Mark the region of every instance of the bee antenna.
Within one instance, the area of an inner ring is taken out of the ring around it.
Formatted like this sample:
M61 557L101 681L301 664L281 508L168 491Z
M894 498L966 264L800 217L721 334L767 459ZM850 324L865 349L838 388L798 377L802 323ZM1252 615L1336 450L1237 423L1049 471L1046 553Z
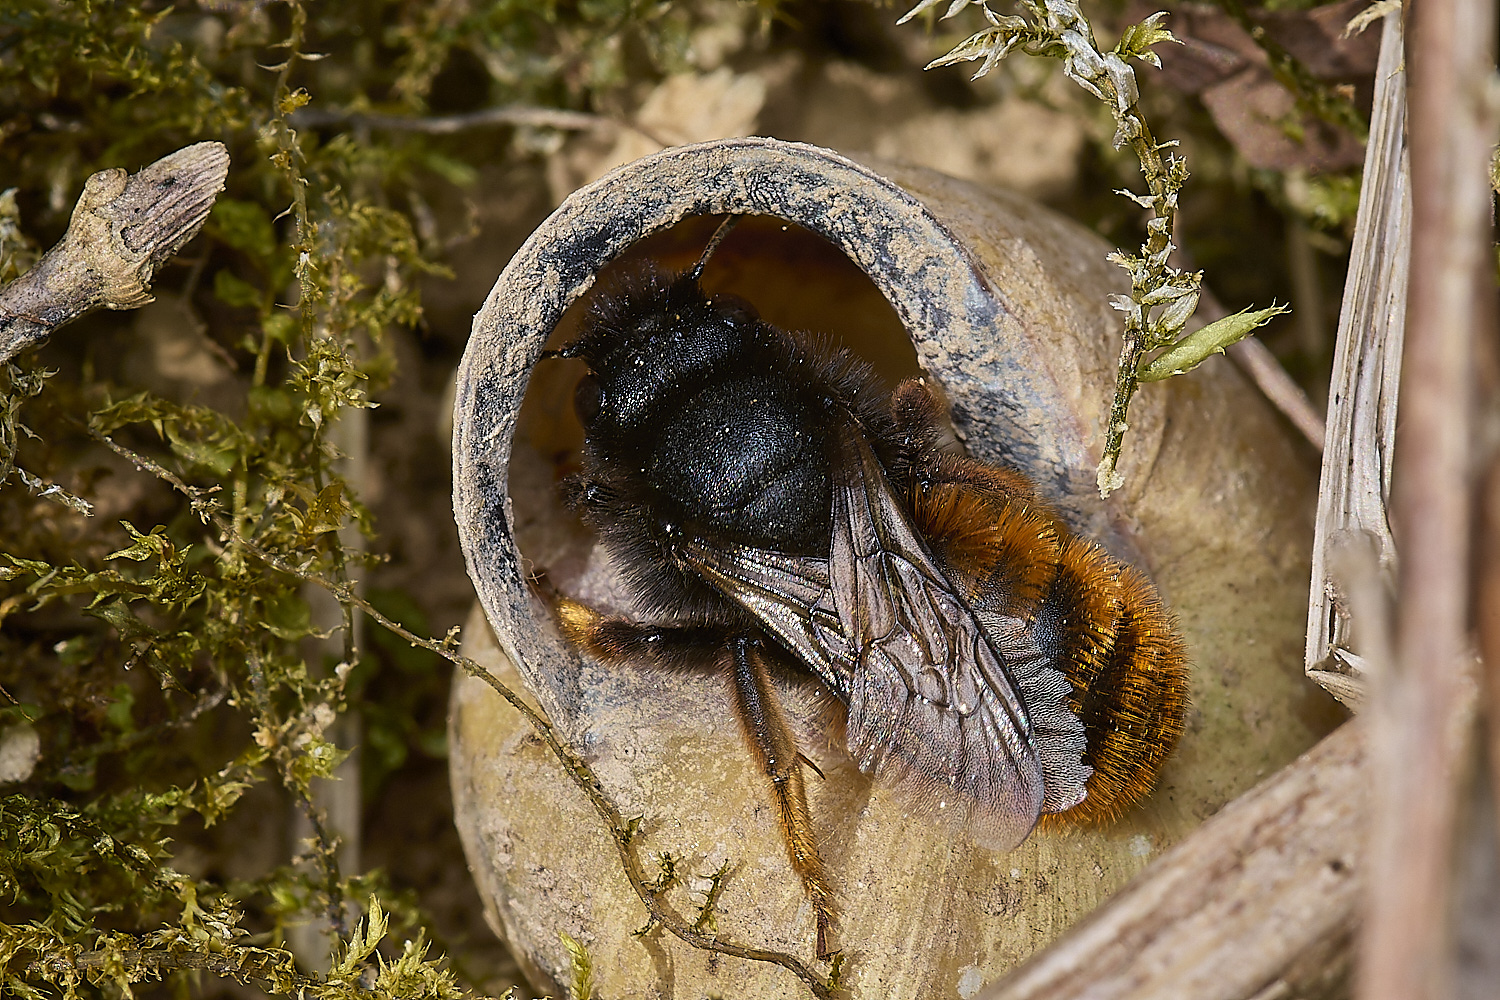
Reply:
M688 275L692 281L697 282L711 257L739 221L740 216L730 214L717 229L707 245L703 253Z

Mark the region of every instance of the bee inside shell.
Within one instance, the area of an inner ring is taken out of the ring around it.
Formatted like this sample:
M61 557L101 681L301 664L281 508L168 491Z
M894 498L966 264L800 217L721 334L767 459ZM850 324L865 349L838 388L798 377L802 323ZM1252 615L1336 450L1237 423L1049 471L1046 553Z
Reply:
M560 588L553 601L564 634L578 649L615 668L720 672L780 824L791 864L814 908L819 957L830 957L837 906L807 803L804 769L812 769L791 732L771 677L784 669L813 675L846 710L845 747L860 768L913 806L986 846L1007 851L1040 824L1108 822L1145 796L1182 733L1187 684L1185 650L1174 621L1144 575L1075 534L1023 473L968 458L950 447L940 396L921 378L884 379L865 360L762 317L753 298L709 294L711 269L733 261L726 223L685 269L622 262L579 323L546 357L584 362L574 398L583 433L580 468L567 477L566 495L618 564L633 606L629 615L601 610Z

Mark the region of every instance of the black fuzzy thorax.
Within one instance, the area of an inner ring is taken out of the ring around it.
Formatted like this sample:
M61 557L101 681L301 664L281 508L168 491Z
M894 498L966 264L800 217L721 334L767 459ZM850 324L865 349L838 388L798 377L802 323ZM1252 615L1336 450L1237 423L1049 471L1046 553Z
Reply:
M574 486L575 500L616 559L647 614L683 621L750 620L680 564L674 551L690 539L716 546L744 545L802 555L826 556L829 551L833 465L838 434L863 433L874 442L888 437L882 387L867 367L849 356L800 339L758 319L738 300L707 297L692 278L642 270L598 298L579 338L564 352L587 360L598 389L598 414L585 414L584 472Z

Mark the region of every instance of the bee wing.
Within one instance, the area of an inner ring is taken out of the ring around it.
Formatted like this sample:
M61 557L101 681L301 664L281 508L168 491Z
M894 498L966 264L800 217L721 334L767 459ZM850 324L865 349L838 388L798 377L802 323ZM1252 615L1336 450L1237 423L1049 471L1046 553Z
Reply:
M827 560L743 548L711 549L695 544L685 550L687 561L731 598L744 605L849 703L848 746L862 770L986 846L1008 850L1027 836L1041 811L1067 808L1083 799L1090 769L1082 763L1083 727L1064 702L1071 689L1061 673L1051 668L1022 621L993 615L978 619L920 542L862 434L845 434L834 490L831 551Z
M687 563L725 594L754 614L762 624L847 703L859 655L844 631L831 592L828 560L788 554L745 546L712 547L692 539L681 550Z
M1001 615L976 615L920 541L864 437L852 433L843 437L841 463L850 472L835 489L832 544L829 563L830 587L843 629L861 658L850 693L849 746L862 769L936 804L938 811L956 810L961 823L979 842L1007 849L1025 838L1041 811L1058 811L1082 801L1091 770L1081 761L1085 746L1083 724L1065 703L1072 689L1061 672L1052 667L1021 620Z

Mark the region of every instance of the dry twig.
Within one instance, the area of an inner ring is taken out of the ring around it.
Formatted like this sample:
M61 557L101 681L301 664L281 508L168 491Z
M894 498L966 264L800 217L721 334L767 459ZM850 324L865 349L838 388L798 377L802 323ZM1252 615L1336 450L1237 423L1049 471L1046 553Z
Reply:
M200 229L224 184L230 160L222 142L202 142L182 148L131 175L119 167L91 174L73 211L67 234L31 270L0 290L0 363L48 337L54 329L99 307L120 310L137 308L150 302L149 287L156 267L177 252Z
M299 128L347 127L439 135L448 135L476 128L507 126L528 126L570 131L610 130L619 127L618 123L607 117L590 113L522 105L508 105L459 114L421 117L330 109L301 108L290 116L290 125Z
M1351 934L1365 879L1363 840L1368 821L1368 778L1362 722L1357 720L1341 727L1293 764L1229 805L1155 862L1125 888L990 991L980 1000L1061 1000L1082 997L1101 1000L1243 1000L1279 983L1315 990L1331 970L1335 975Z
M1307 395L1285 370L1270 350L1259 338L1247 338L1230 346L1226 352L1237 365L1256 385L1277 410L1282 413L1313 446L1321 451L1325 447L1326 425L1324 419L1314 408ZM1210 310L1205 309L1207 294L1199 311L1211 316ZM1219 315L1228 315L1221 309Z
M1363 931L1359 991L1364 1000L1434 1000L1451 995L1453 958L1450 922L1454 831L1469 730L1465 665L1469 657L1469 571L1472 501L1474 350L1481 319L1480 284L1494 264L1489 248L1490 192L1486 168L1493 144L1494 4L1485 0L1424 0L1413 6L1406 66L1411 85L1412 250L1399 441L1400 467L1394 481L1395 532L1402 541L1396 620L1396 669L1374 692L1372 753L1377 781L1371 852L1370 906Z

